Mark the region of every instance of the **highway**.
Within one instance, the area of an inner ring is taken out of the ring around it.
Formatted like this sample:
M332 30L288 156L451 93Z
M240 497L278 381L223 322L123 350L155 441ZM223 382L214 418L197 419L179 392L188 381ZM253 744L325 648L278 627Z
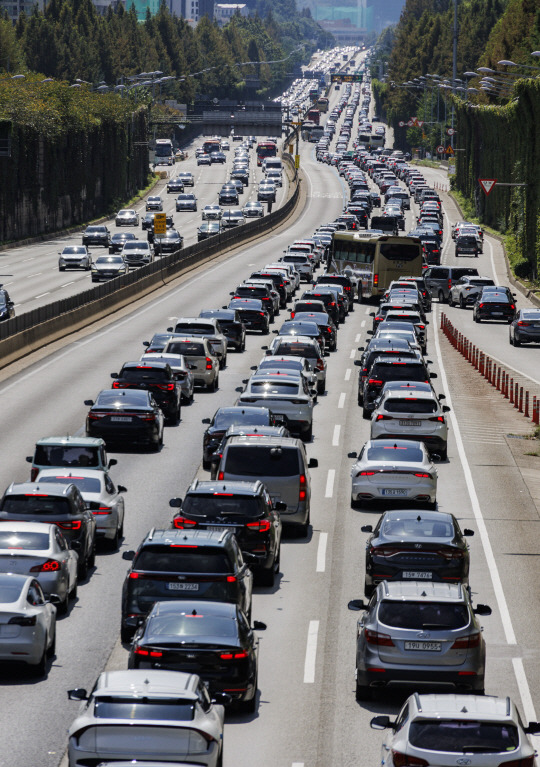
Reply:
M370 306L357 305L338 333L338 350L328 358L327 392L315 408L313 441L307 446L308 456L318 458L320 467L313 469L312 528L308 539L286 539L282 545L281 575L274 589L255 589L252 617L269 625L261 634L258 713L248 717L228 715L225 728L224 767L330 767L366 767L380 763L381 734L368 728L374 713L396 713L402 698L382 696L365 705L355 702L354 657L357 614L346 610L349 599L363 596L364 538L360 525L377 520L380 510L353 510L350 505L350 451L359 449L369 437L369 425L357 404L357 369L353 364L371 326ZM486 693L512 696L526 721L540 712L538 633L540 627L538 581L538 509L516 464L512 435L530 433L530 425L458 355L439 331L441 309L435 300L428 330L428 356L437 375L436 390L445 393L452 409L448 461L439 464L439 509L455 513L462 527L472 527L470 580L475 600L491 605L494 615L483 619L487 648ZM143 353L142 341L168 326L168 317L197 315L200 310L228 303L230 291L256 268L279 256L289 242L312 233L316 227L341 213L348 189L334 168L315 162L314 145L305 144L301 152L308 201L296 219L272 235L194 272L95 326L0 372L0 416L7 444L0 469L0 487L29 476L25 456L30 455L36 439L46 435L83 433L86 409L82 402L110 384L110 372ZM65 753L67 729L77 713L77 704L67 701L66 690L75 686L91 687L102 669L126 667L127 650L119 644L120 592L127 564L119 554L100 554L69 615L58 622L57 654L46 678L38 683L14 668L4 668L0 695L1 767L57 767ZM250 334L245 354L230 354L216 394L196 393L194 405L183 408L180 425L167 428L161 453L120 452L112 476L127 487L124 550L135 548L151 526L168 526L172 515L167 503L172 496L183 496L193 476L209 476L200 469L203 418L236 400L236 388L260 359L267 339ZM537 349L513 349L507 342L507 326L495 324L473 325L470 313L443 307L455 323L460 322L477 344L524 371L533 370ZM484 254L472 260L482 274L504 276L501 247L487 236ZM447 216L443 263L455 263L449 223L458 215L447 194L442 196ZM57 246L46 242L43 246L53 263ZM427 180L440 179L440 171L425 169ZM30 304L38 283L21 298ZM407 230L417 209L413 202L407 221ZM287 312L282 311L274 327L279 327ZM1 254L2 263L14 251Z

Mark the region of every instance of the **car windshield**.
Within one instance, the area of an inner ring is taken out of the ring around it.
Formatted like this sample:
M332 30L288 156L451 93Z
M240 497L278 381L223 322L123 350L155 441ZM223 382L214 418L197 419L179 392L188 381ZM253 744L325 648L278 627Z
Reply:
M221 637L225 639L238 640L238 634L236 621L230 618L213 615L206 615L198 611L190 611L185 613L159 615L151 618L145 633L153 639L163 636L180 638L185 637Z
M82 493L101 493L101 483L99 479L94 477L64 476L51 476L39 477L39 483L75 484Z
M194 717L194 703L179 700L146 698L142 700L135 700L128 698L99 697L95 699L94 714L95 718L125 720L129 722L145 720L160 721L192 721Z
M269 421L267 408L255 408L245 411L239 408L238 410L233 412L229 411L219 412L215 416L213 425L214 429L221 430L227 430L230 426L247 425L268 425Z
M103 256L98 258L95 262L95 264L100 265L114 264L115 265L122 265L123 261L122 257L118 256L119 257L113 257Z
M11 603L15 602L19 599L21 592L21 583L10 583L0 582L0 604L5 603Z
M0 532L0 549L19 550L45 550L49 548L49 535L47 531L43 533L19 531L8 531L4 530Z
M410 398L398 399L400 398L388 398L384 404L384 409L388 412L392 412L406 414L429 414L437 412L437 403L433 400Z
M257 498L249 496L235 495L231 493L221 493L218 492L205 494L199 493L191 495L187 495L182 505L181 515L202 517L211 519L217 516L228 516L257 517L261 515L261 506Z
M410 537L415 538L421 537L426 539L435 538L453 538L455 533L453 524L451 520L448 516L438 512L436 516L427 517L424 511L422 515L418 514L413 518L385 518L381 526L380 532L384 536Z
M124 251L133 250L149 250L149 244L145 242L139 241L132 242L126 242L124 245Z
M367 452L367 460L377 462L408 462L421 463L423 460L423 453L420 448L412 445L410 446L394 444L395 445L375 445L369 448Z
M299 458L296 448L262 446L248 445L250 446L232 445L228 450L225 457L224 470L226 474L262 477L295 476L299 474Z
M454 604L442 602L423 602L383 600L379 606L378 615L379 622L395 628L416 630L420 631L429 627L434 630L437 628L455 630L469 625L469 617L467 607L463 604Z
M90 468L99 466L99 448L95 447L51 445L37 445L34 460L34 464L38 466L86 466Z
M468 720L461 720L457 717L453 719L420 720L411 722L409 730L409 740L412 746L430 751L458 753L465 753L471 751L475 753L506 753L516 750L519 745L519 734L516 726L512 723L484 722Z
M86 246L69 246L64 248L62 252L64 254L62 255L73 254L86 254Z
M232 569L225 550L218 548L193 545L185 547L181 544L176 545L172 544L168 546L150 545L144 546L135 559L133 569L139 571L183 573L195 574L216 573L223 574L230 573Z
M37 495L9 495L5 497L2 507L2 511L12 514L34 515L65 515L70 514L70 505L67 499L55 496L50 496L45 493L35 494Z
M99 394L95 404L98 407L112 408L116 410L124 408L141 407L149 407L149 400L148 393L142 390L132 389L128 390L124 389L119 394L118 390L104 390Z

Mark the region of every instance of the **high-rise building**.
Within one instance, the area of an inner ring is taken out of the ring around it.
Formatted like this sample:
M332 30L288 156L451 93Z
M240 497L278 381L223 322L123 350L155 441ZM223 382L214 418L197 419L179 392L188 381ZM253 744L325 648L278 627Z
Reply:
M0 11L3 15L5 11L12 22L16 22L23 11L28 15L30 15L35 5L38 5L39 10L43 10L44 6L44 0L0 0Z

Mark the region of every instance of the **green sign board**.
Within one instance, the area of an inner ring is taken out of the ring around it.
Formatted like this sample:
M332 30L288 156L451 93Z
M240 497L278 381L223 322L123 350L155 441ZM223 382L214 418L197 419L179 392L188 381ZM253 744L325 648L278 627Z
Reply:
M338 73L334 74L331 74L331 82L362 82L363 77L363 73L347 74L343 74Z

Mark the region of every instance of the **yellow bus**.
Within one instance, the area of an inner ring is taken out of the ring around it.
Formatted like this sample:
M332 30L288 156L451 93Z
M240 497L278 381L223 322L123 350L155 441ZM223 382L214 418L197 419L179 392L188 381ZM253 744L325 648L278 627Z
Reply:
M322 96L318 98L316 105L317 109L322 113L324 113L328 112L329 106L329 99L326 97Z
M423 259L421 239L414 237L388 235L374 231L341 231L334 232L327 263L328 272L351 272L358 280L358 294L360 299L368 300L382 296L393 280L397 280L405 272L412 276L421 276Z

